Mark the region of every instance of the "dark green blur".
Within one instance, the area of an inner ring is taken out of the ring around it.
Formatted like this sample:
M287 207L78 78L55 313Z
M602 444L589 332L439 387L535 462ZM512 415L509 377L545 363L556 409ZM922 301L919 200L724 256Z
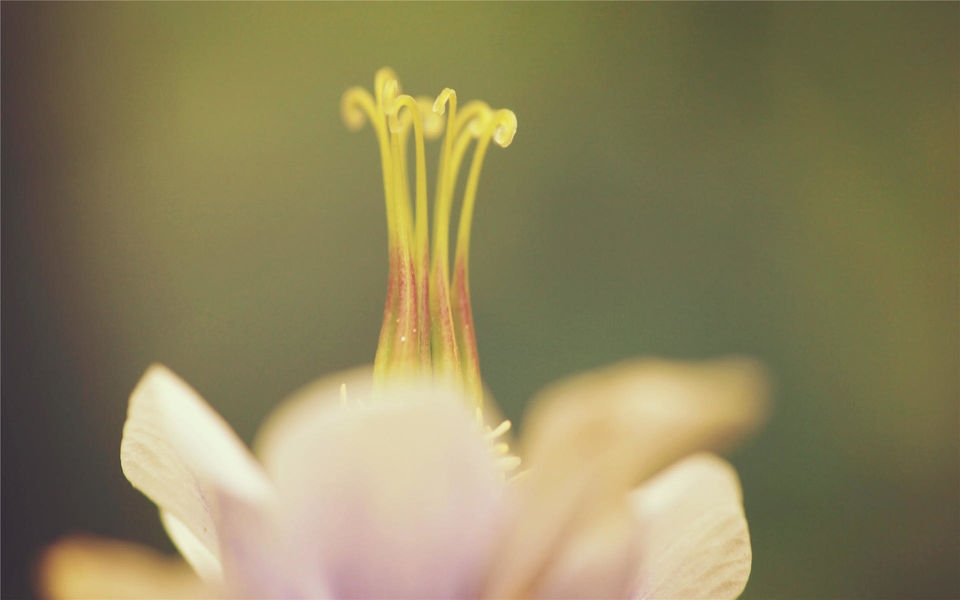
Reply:
M731 456L741 473L754 543L754 572L744 598L960 598L960 466L958 462L958 96L960 5L943 4L410 4L2 4L2 597L28 595L30 566L40 548L69 532L86 531L171 549L151 504L123 480L118 449L128 394L151 361L162 361L196 387L249 442L259 421L288 393L319 375L373 361L386 278L386 242L378 156L372 132L349 133L339 120L339 96L349 85L369 85L378 66L392 66L409 92L435 94L445 86L517 112L520 130L510 149L491 149L481 183L473 235L471 282L484 378L510 418L519 419L524 401L540 387L568 373L640 354L698 358L738 352L760 357L777 377L776 406L768 427Z

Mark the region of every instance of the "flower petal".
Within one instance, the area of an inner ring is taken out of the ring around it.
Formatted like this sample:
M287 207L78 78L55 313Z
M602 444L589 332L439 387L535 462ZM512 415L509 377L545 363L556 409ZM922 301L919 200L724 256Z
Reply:
M99 600L166 599L187 599L214 598L219 596L218 590L203 584L185 563L162 556L143 547L125 543L89 537L62 540L46 551L39 564L39 596L52 600L70 600L93 599Z
M633 506L639 520L643 551L637 599L735 599L743 590L750 574L752 554L747 522L744 514L738 477L733 468L720 458L709 454L699 454L677 463L650 480L632 495Z
M580 600L586 598L600 599L611 598L625 598L635 584L636 567L641 555L635 516L631 505L624 499L608 509L599 510L586 522L578 527L570 535L541 578L533 597L539 598Z
M742 359L729 359L698 364L646 360L633 362L582 375L549 389L531 405L532 410L525 424L520 453L528 470L511 509L510 526L500 541L485 593L489 597L504 598L530 595L568 543L601 512L616 506L619 499L636 485L679 458L696 451L725 447L759 424L764 414L765 386L762 371L756 363Z
M369 383L350 381L347 386L347 407L339 407L340 385L329 387L330 399L319 396L299 418L283 418L283 430L270 434L260 448L265 466L277 483L286 518L285 560L294 565L303 590L326 587L335 598L449 598L474 596L495 527L503 481L487 443L460 396L425 384L399 385L395 382L371 396Z
M192 533L190 529L168 511L161 509L160 514L161 521L168 535L182 555L200 577L206 581L222 581L223 577L222 566L219 557L210 552L196 536Z
M167 516L166 525L174 541L201 575L210 576L216 572L209 559L220 559L219 529L221 525L218 507L219 499L228 495L252 507L266 501L272 489L261 468L233 431L214 410L201 399L193 389L163 366L153 365L145 374L131 395L121 446L121 466L127 479L161 508ZM197 543L206 550L206 554L198 552Z
M225 496L220 499L219 505L222 521L229 525L220 532L220 545L225 587L233 599L247 598L254 600L269 598L332 598L318 573L306 578L299 576L285 549L280 531L284 523L280 506L276 504L267 505L267 509L252 515L247 505Z
M320 378L297 390L275 409L270 414L258 431L253 445L256 455L261 458L272 453L274 446L281 444L288 431L297 428L300 422L326 418L329 408L345 404L356 405L369 400L372 394L373 378L372 366L364 366Z

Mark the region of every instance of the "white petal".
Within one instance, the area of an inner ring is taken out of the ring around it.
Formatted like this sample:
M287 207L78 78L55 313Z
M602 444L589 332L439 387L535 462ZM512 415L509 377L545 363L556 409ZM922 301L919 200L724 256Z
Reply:
M347 381L348 407L339 407L340 385L330 385L328 399L321 394L296 418L283 418L282 430L275 429L258 448L286 506L287 530L286 562L294 565L305 590L325 587L337 598L451 598L475 596L477 581L487 557L503 483L491 453L478 427L460 397L426 385L396 386L378 391L378 397L369 396L370 383Z
M40 595L50 600L115 600L198 599L221 597L218 589L204 585L185 563L162 556L148 549L130 544L95 538L74 538L61 541L46 551L40 562L39 571Z
M586 522L577 526L558 553L551 561L534 594L534 598L580 600L586 598L600 600L626 597L635 584L637 562L640 558L640 543L632 507L625 499L606 510L598 511Z
M196 392L165 367L154 365L146 372L131 396L121 444L121 466L128 480L177 521L190 535L174 526L173 541L181 548L186 559L194 561L199 573L209 575L214 572L208 559L220 560L220 544L218 529L221 525L218 505L221 497L230 497L253 506L263 503L270 493L270 485L258 464L233 431L213 409L202 400ZM209 555L202 555L196 548L197 542Z
M200 577L206 581L213 582L223 581L223 570L219 557L210 552L196 536L178 519L166 510L160 509L160 515L161 521L168 535L182 555Z
M739 482L735 470L727 463L714 455L700 454L676 464L649 481L632 495L635 512L638 516L643 550L638 598L649 599L701 599L722 600L735 598L743 591L750 573L752 557L749 534L742 504Z
M725 447L758 425L764 413L765 387L762 371L755 363L740 358L704 363L674 363L650 360L628 363L574 378L550 389L534 402L525 425L520 454L528 471L511 514L513 525L500 541L485 593L492 598L524 596L536 589L540 579L583 526L614 505L639 483L676 460L698 450Z

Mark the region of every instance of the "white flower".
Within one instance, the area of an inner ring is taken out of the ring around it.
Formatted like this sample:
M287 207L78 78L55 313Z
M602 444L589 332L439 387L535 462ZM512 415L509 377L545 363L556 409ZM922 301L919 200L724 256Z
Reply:
M313 384L280 407L259 432L256 459L218 415L186 384L161 365L150 368L133 393L121 448L121 465L128 479L158 505L168 533L199 577L145 550L116 542L86 539L68 540L51 549L44 562L45 593L52 598L171 598L175 597L338 598L734 598L743 590L751 567L750 542L736 474L723 459L696 451L725 446L758 423L764 390L755 364L734 359L700 364L642 361L575 378L548 390L534 401L519 450L526 469L521 477L509 479L485 432L477 426L461 394L426 380L407 380L373 392L370 370L349 373Z
M469 297L469 232L480 169L490 142L507 147L518 129L514 112L473 101L457 110L457 95L448 87L433 101L402 95L394 73L386 68L376 74L374 95L355 87L343 95L343 117L351 128L371 122L381 154L388 224L390 269L384 322L373 367L317 382L280 407L260 432L255 459L226 423L185 383L161 365L150 368L132 394L121 446L121 465L129 481L158 505L164 527L192 569L127 544L90 539L67 540L49 550L41 566L42 593L51 598L519 598L735 598L750 575L751 547L736 473L725 461L701 451L723 448L757 426L763 415L765 388L758 366L742 358L698 364L638 361L570 379L534 399L516 455L505 441L510 422L489 419L497 411L483 393ZM444 133L431 228L428 224L424 140ZM472 146L473 153L464 187L452 269L448 266L449 223L460 167ZM415 149L415 191L408 185L407 150L411 132Z

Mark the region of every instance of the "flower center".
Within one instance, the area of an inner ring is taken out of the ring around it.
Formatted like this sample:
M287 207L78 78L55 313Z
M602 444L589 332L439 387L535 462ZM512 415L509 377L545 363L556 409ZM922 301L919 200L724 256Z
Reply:
M341 105L343 118L348 127L356 131L369 121L376 135L381 156L388 232L389 277L384 318L374 364L374 384L393 376L428 373L460 383L473 403L478 420L482 420L483 395L469 293L469 238L480 172L490 141L504 148L510 144L518 128L515 113L506 109L494 110L481 101L471 101L458 110L456 92L446 87L434 100L402 94L395 72L386 67L376 72L373 94L357 86L344 93ZM433 223L429 224L425 148L425 139L441 138L432 207ZM460 209L452 271L450 265L451 214L460 184L460 168L472 148L472 156L460 197ZM413 138L413 186L408 158L411 133Z

